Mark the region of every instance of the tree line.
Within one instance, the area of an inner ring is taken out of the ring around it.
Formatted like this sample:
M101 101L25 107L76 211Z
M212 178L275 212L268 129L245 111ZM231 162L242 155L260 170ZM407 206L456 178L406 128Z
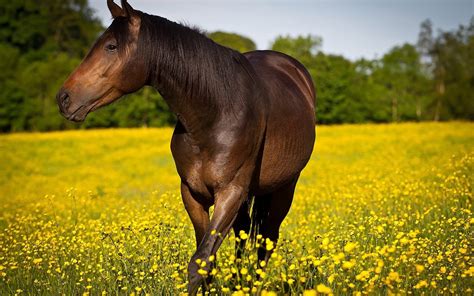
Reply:
M287 53L300 61L307 67L313 78L317 89L317 121L322 124L443 120L474 120L474 17L468 25L460 25L458 30L433 32L433 24L428 20L422 23L417 44L397 45L380 58L371 60L363 59L352 61L342 56L324 53L321 49L322 39L316 36L278 36L272 44L271 49ZM43 131L82 128L155 126L172 125L176 120L159 94L148 87L94 113L81 125L70 123L60 116L56 105L55 94L68 74L75 68L104 28L89 6L87 0L51 0L47 1L27 0L10 1L0 0L0 132L31 131ZM242 52L256 49L255 43L249 38L234 33L222 32L212 32L207 35L216 42Z

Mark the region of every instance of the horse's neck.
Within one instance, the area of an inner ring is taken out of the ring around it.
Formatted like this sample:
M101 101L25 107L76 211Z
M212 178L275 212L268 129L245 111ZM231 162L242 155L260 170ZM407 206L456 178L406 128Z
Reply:
M179 121L180 121L189 133L196 134L205 133L213 124L217 119L221 111L218 105L216 104L217 98L207 97L203 97L195 95L190 95L190 92L185 88L190 87L194 87L189 85L183 85L182 81L178 78L166 75L166 71L164 74L160 75L160 79L155 81L152 85L162 96L172 112L176 115Z
M153 85L161 94L172 111L178 118L189 133L198 136L206 137L210 130L223 119L230 123L234 117L237 122L240 114L244 113L249 107L249 97L244 95L253 83L250 78L247 72L242 68L237 68L232 81L223 81L218 79L209 81L197 80L190 83L180 77L167 74L166 69L161 69L161 74L155 77ZM235 91L226 91L226 85L230 83L234 83L239 86ZM215 83L212 85L196 85L196 83ZM201 93L199 91L193 92L193 90L201 90L206 88L207 92ZM209 71L204 68L199 71Z
M169 106L172 112L176 114L187 130L192 133L207 133L220 119L245 112L251 105L252 98L248 95L253 86L253 70L246 58L238 53L216 44L199 33L188 28L159 17L144 16L148 30L143 31L149 35L145 39L153 45L153 41L158 43L153 46L147 46L151 49L149 57L149 83L159 91Z

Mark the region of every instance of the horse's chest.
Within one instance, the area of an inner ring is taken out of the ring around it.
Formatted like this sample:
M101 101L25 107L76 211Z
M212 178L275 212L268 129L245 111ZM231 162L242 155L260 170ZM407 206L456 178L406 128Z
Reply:
M191 191L204 197L209 199L213 198L212 192L212 188L210 188L206 181L203 177L202 168L202 164L200 160L196 160L195 162L190 165L180 166L178 169L181 179L190 187Z
M212 190L206 181L203 172L206 169L203 165L204 162L199 149L188 142L182 137L178 136L174 136L171 145L171 149L178 173L182 181L185 182L192 192L198 194L207 199L213 199Z
M254 155L257 151L251 140L243 135L236 135L231 132L223 132L210 136L207 142L200 142L199 147L187 132L178 133L175 129L171 144L171 148L178 172L183 182L188 185L191 191L208 199L212 200L215 193L231 183L235 185L244 187L249 186L253 172L255 159ZM239 178L235 178L238 174Z

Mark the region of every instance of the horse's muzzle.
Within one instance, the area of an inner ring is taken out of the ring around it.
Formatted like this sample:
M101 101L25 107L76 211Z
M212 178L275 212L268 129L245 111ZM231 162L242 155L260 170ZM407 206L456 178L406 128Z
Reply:
M67 114L67 110L71 103L70 97L67 91L63 88L57 93L56 98L60 111L63 115L67 117L66 114Z

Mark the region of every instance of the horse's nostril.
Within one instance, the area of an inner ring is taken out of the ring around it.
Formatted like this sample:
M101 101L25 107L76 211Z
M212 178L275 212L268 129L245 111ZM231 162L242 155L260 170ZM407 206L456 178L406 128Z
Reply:
M69 95L65 90L64 92L63 90L58 93L57 98L58 103L65 109L69 107L70 103L70 99Z
M70 103L70 98L68 94L65 94L64 98L63 99L63 105L65 108L69 107Z

